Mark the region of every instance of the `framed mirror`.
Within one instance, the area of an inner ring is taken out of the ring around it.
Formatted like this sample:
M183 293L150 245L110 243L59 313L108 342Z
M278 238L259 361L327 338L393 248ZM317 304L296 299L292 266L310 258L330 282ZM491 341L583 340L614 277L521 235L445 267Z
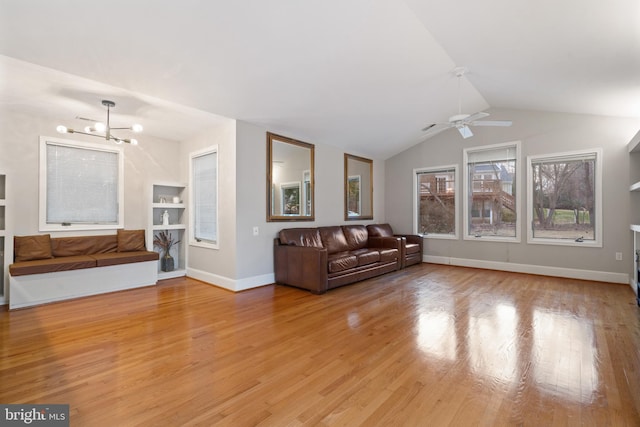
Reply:
M345 220L358 220L373 219L373 161L368 159L344 153L344 177L345 207Z
M282 221L314 221L314 145L267 132L267 222Z

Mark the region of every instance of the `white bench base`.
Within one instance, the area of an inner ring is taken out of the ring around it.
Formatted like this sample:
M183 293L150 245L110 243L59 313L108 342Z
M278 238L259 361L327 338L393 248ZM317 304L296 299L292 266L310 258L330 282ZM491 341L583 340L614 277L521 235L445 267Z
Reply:
M9 308L13 309L27 307L57 301L153 285L157 284L158 276L157 270L158 261L147 261L134 263L83 269L48 273L16 276L9 276Z

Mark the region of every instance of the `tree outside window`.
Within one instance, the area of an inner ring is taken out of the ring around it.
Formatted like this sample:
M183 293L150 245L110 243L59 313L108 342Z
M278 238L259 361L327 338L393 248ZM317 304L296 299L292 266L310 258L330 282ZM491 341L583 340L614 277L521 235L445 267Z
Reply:
M599 239L599 182L601 178L598 168L599 150L594 150L549 156L537 156L529 158L530 218L530 239L534 241L538 239L546 242L561 241L578 244L585 243L597 243Z

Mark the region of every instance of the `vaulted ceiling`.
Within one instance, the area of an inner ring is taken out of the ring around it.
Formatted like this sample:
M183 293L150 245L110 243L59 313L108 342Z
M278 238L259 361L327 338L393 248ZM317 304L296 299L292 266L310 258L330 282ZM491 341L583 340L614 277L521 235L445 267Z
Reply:
M463 110L470 113L490 108L527 109L640 118L640 3L635 0L541 0L402 0L224 0L113 0L106 2L79 0L0 0L0 103L10 108L70 121L77 115L102 115L101 98L117 101L114 117L142 122L149 134L180 140L217 121L216 115L248 121L307 142L333 145L358 155L384 159L425 139L421 129L429 123L445 121L458 111L458 83L450 71L458 65L469 68L460 89Z

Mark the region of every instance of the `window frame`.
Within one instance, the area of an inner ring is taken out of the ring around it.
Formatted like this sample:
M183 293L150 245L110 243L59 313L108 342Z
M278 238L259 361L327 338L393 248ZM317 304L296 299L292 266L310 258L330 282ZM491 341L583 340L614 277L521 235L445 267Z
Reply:
M413 169L412 178L413 176L413 233L420 235L424 238L433 239L459 240L460 209L460 175L459 177L460 169L458 164L447 165L430 167L426 167ZM454 170L454 177L455 181L454 186L454 201L455 205L454 210L455 214L454 223L454 234L430 233L419 233L419 211L418 176L423 173L443 172Z
M113 145L106 145L44 136L40 136L39 140L40 144L39 155L40 164L39 171L39 231L48 231L105 230L111 230L124 228L124 150L120 147ZM116 222L95 223L70 222L58 223L47 223L48 198L47 191L49 165L47 159L47 150L50 145L66 147L82 150L107 152L116 154L117 158L117 189L118 193L117 198L117 218Z
M189 245L211 249L219 249L220 241L219 216L219 154L218 145L213 145L198 151L192 152L189 155L189 241ZM193 161L196 158L216 153L215 160L216 165L215 176L216 183L215 188L215 224L216 232L215 241L207 240L197 239L195 235L195 216L196 210L194 205L195 199L194 195L196 187L193 174L194 174Z
M486 241L496 242L521 243L521 216L522 210L521 195L522 191L520 191L522 179L521 154L521 141L512 141L510 142L502 143L466 148L463 151L463 193L463 240ZM516 152L515 157L515 186L516 192L515 201L516 205L515 210L516 215L515 232L515 236L482 236L470 235L469 230L470 220L469 222L470 211L473 206L469 206L469 190L470 186L469 181L469 154L471 153L494 150L509 147L514 147Z
M602 186L603 177L602 173L603 167L603 152L602 148L587 149L547 154L533 155L527 156L527 183L527 243L534 244L581 247L595 247L599 248L603 247L603 197ZM596 157L594 169L594 199L596 220L595 225L594 240L588 240L580 242L569 239L557 239L545 237L534 237L533 234L533 164L536 160L545 159L556 159L585 157L592 154Z

